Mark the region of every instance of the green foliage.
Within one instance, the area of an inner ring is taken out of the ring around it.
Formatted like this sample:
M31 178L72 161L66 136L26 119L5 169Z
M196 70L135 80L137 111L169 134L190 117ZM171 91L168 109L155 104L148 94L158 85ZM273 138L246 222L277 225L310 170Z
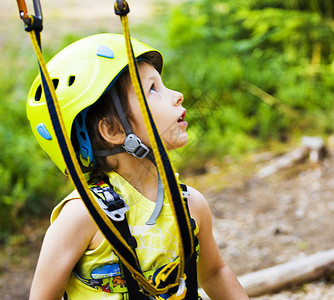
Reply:
M333 6L332 1L312 0L288 0L282 1L270 0L220 1L197 0L183 2L182 5L172 8L162 27L165 38L161 44L162 49L167 48L166 60L164 75L168 85L176 88L183 92L185 97L185 106L189 108L187 118L190 124L189 130L197 142L190 142L187 154L197 153L194 163L198 163L198 157L210 158L215 157L222 157L226 154L235 155L256 149L265 141L273 139L284 141L293 132L329 134L333 132L331 115L334 109L332 98L334 88L333 59L334 39Z
M157 25L141 26L132 30L137 37L163 50L165 60L164 81L168 87L178 89L184 93L190 140L189 145L173 153L180 167L187 165L199 169L208 159L222 159L225 155L237 156L261 147L266 141L273 140L283 141L296 134L333 134L334 55L334 6L332 0L193 0L183 2L178 6L167 6L159 17ZM38 216L46 212L71 188L67 181L50 161L35 142L25 115L26 96L33 77L39 70L28 38L25 34L25 39L16 41L11 38L1 39L0 74L0 142L2 146L0 154L0 186L2 190L0 198L0 242L11 232L19 229L24 220L33 215ZM47 61L55 51L79 37L68 28L69 34L55 45L47 45L44 54Z
M0 159L0 185L1 189L0 202L0 242L5 240L8 235L18 230L27 218L51 212L50 209L65 192L64 186L68 186L67 181L46 157L35 140L25 113L26 100L30 84L38 71L33 51L27 37L26 42L17 43L8 39L5 42L0 60L0 64L5 67L0 69L0 77L2 81L0 88L1 99L0 104L0 142L1 146Z

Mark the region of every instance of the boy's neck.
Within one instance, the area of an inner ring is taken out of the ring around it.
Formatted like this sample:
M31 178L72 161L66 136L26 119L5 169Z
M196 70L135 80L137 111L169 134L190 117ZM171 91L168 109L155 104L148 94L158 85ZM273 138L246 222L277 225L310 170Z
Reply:
M158 180L158 175L156 167L148 158L140 159L126 153L121 153L106 158L108 163L108 158L113 160L113 165L116 165L115 171L131 184L135 189L148 199L154 202L156 201L157 194Z

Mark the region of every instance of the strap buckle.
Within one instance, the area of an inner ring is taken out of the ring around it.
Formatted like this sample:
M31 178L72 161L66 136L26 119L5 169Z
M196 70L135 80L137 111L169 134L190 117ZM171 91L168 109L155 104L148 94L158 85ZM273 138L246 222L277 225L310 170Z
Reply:
M138 158L142 159L143 158L149 153L149 148L144 144L142 142L135 134L131 133L129 134L128 134L122 146L126 151L127 152Z
M105 211L106 215L114 221L119 222L123 221L125 219L125 215L126 213L129 209L129 207L125 201L122 198L124 206L113 210L108 210L110 209L109 207L103 199L99 198L98 201L98 203L103 210Z
M119 222L125 220L125 215L129 208L128 204L124 200L122 197L113 191L111 187L107 184L104 183L98 186L91 187L91 191L97 196L99 206L103 209L107 216L114 221Z

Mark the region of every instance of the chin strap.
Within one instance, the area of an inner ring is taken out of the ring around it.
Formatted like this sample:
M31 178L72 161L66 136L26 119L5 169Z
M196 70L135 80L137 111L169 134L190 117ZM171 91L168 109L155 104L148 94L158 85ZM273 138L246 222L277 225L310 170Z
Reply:
M144 144L142 142L139 137L136 136L132 131L131 126L126 116L115 86L111 86L111 93L114 104L119 117L126 134L126 137L124 142L122 146L126 152L133 155L134 156L141 159L145 157L149 152L149 148Z
M126 116L115 86L112 86L110 90L115 107L126 135L125 141L122 145L116 146L112 149L104 150L97 150L91 153L91 157L104 157L124 152L126 152L140 159L142 159L150 153L150 149L142 142L138 136L134 134L132 130L128 120ZM85 122L85 115L84 110L81 114L83 118L83 125ZM80 139L80 131L77 130L77 135ZM89 138L86 134L86 140L89 140ZM152 155L150 160L152 161Z

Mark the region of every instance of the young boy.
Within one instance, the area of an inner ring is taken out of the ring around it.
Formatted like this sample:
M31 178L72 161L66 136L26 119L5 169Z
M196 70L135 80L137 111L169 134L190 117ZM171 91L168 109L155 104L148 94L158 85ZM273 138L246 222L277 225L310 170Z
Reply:
M126 217L132 236L136 238L137 246L136 251L143 273L146 274L174 261L178 257L177 231L169 203L164 202L161 211L156 215L152 214L156 207L155 203L163 200L165 194L161 190L161 181L154 161L147 152L150 148L150 143L136 95L128 73L124 39L122 35L112 34L99 34L82 39L65 48L48 63L48 69L55 86L66 127L83 169L90 174L90 182L95 182L107 177L115 192L123 197L129 207ZM77 191L74 191L55 208L51 217L51 224L45 236L31 289L30 299L61 299L65 291L70 299L128 299L126 282L120 269L119 260L89 214ZM162 56L158 51L132 38L133 49L136 57L145 95L156 124L168 150L176 149L185 145L188 140L187 132L186 111L183 105L183 95L164 86L160 76L162 68ZM203 288L212 299L226 299L242 300L248 298L234 274L222 259L212 233L212 217L207 202L201 193L188 186L188 203L190 214L196 223L195 233L199 242L198 279ZM45 99L41 92L41 79L37 77L30 90L28 102L28 117L35 135L41 146L64 174L66 167L55 139L47 112ZM136 141L139 146L135 149L129 148L129 139ZM174 293L156 299L178 299ZM179 137L174 137L176 131Z

